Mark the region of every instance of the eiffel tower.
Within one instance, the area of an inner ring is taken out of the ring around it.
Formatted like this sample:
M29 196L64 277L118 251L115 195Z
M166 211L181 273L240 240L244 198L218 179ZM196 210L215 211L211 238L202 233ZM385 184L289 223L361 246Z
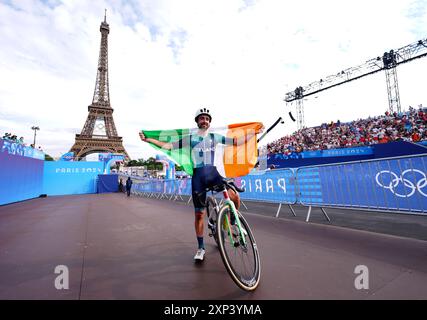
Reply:
M130 158L123 145L122 137L118 136L114 121L112 114L114 110L111 107L110 103L108 77L108 42L109 26L106 21L106 14L105 12L104 21L100 24L101 40L96 81L92 104L88 106L89 113L83 128L80 134L76 134L75 138L75 142L69 152L74 152L75 160L79 160L89 154L103 152L109 152L123 154L125 155L125 161L129 161Z

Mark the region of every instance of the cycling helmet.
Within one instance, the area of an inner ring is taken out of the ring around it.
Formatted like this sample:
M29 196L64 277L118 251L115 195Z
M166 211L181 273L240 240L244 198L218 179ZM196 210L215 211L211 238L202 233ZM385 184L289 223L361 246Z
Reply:
M195 121L197 122L197 118L201 115L205 115L209 116L211 122L212 118L212 117L210 113L209 109L205 108L201 108L196 111L195 117Z

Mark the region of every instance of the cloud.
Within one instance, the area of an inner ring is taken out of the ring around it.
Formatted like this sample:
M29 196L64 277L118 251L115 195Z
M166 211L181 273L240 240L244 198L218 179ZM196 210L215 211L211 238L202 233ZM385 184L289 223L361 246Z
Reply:
M214 125L219 126L234 122L263 121L267 127L279 116L287 114L288 108L283 100L287 92L349 67L356 66L391 49L398 48L426 37L426 1L403 0L399 1L254 1L232 0L204 1L195 0L181 1L156 0L142 1L115 0L105 1L49 1L0 1L0 115L7 114L9 118L0 120L0 133L12 131L32 140L31 125L39 125L38 139L44 150L55 155L67 152L74 142L74 136L83 127L93 95L95 83L100 41L99 25L104 18L104 8L107 8L107 20L110 26L109 53L110 96L117 130L132 158L145 158L154 154L154 150L138 140L139 129L168 129L194 126L193 113L201 106L208 106L214 113ZM310 126L337 119L345 120L383 113L388 107L384 73L375 75L326 91L304 101L306 122ZM427 101L421 78L427 70L425 58L398 67L399 85L403 108ZM278 126L264 141L269 141L294 131L297 126L286 117L285 125Z

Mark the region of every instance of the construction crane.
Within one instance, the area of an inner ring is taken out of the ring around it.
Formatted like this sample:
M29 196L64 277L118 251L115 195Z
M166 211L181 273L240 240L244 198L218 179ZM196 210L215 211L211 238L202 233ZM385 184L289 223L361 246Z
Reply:
M311 83L304 87L300 86L294 90L287 93L284 100L287 104L296 101L297 121L297 126L298 130L305 127L303 102L303 98L363 77L368 76L380 71L384 70L386 75L387 89L390 113L393 113L394 111L401 112L400 100L396 67L401 64L423 57L427 55L427 38L413 43L395 50L391 50L378 57L371 59L360 65L343 70L335 74Z

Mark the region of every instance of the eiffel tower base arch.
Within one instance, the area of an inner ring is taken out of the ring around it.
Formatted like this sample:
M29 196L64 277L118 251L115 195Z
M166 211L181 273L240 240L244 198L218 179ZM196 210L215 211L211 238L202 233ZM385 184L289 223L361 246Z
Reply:
M106 139L99 139L88 137L82 137L78 134L76 134L75 142L70 151L74 152L74 156L76 160L80 160L88 155L95 153L107 153L124 154L126 163L130 158L125 149L121 137L117 137Z

